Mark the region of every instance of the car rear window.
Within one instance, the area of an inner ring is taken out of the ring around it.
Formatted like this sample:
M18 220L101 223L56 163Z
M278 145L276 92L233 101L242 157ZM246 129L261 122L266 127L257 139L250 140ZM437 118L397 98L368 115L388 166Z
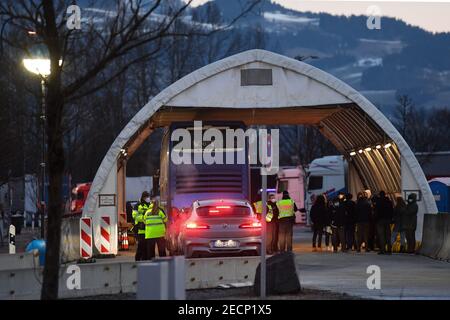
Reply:
M250 208L246 206L221 205L215 206L206 206L197 208L197 215L203 217L240 217L249 216L251 213Z

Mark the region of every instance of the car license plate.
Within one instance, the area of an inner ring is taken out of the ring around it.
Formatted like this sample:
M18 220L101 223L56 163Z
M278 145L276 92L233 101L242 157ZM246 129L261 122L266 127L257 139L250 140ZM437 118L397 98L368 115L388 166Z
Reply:
M234 240L217 240L212 243L213 247L218 248L235 248L238 246L238 242Z

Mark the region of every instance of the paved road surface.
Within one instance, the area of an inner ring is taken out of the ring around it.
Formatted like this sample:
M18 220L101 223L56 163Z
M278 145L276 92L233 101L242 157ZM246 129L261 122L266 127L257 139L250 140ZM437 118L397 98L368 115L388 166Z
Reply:
M434 260L423 256L402 254L394 254L390 256L381 256L374 253L334 253L325 251L321 252L312 252L311 247L312 233L309 228L296 226L294 230L294 251L296 255L296 261L299 268L302 287L312 289L327 290L341 294L367 298L396 299L450 299L450 263ZM368 290L366 283L369 276L366 272L369 265L376 265L380 267L381 275L381 290ZM23 251L25 246L37 231L26 230L18 238L18 252ZM133 259L133 252L121 252L114 260L118 262ZM7 246L0 248L0 252L7 252Z
M387 299L450 299L450 263L435 260L418 255L396 254L389 256L379 256L375 252L367 253L334 253L325 251L312 253L311 244L312 233L308 227L296 226L294 230L294 244L293 249L296 254L296 261L299 267L302 286L306 288L331 291L337 293L366 298ZM368 276L367 267L371 265L376 265L380 267L381 275L381 290L369 290L366 285ZM126 260L131 259L132 252L122 252L116 260Z
M300 272L301 283L304 287L315 289L330 290L334 292L348 294L366 298L389 299L450 299L450 263L435 260L418 255L394 254L389 256L372 253L334 253L325 251L321 252L312 252L310 242L312 234L308 229L296 227L294 234L296 259ZM380 267L381 275L381 290L369 290L366 284L368 276L367 267L371 265L376 265Z

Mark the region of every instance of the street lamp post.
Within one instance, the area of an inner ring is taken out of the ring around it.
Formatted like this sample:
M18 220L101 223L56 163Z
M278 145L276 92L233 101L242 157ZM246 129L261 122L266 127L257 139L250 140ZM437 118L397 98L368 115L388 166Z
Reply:
M45 215L46 211L45 194L46 167L45 157L46 151L46 110L46 106L45 99L46 89L45 80L41 78L41 91L42 95L41 99L41 115L40 117L42 129L41 128L42 134L42 142L41 167L42 182L41 197L41 238L45 240Z
M50 75L50 59L24 59L23 61L25 68L29 71L33 73L41 76L41 116L40 114L42 137L42 145L41 164L40 162L41 170L41 223L41 238L44 239L45 237L45 211L46 207L45 202L45 191L46 169L46 160L45 162L46 146L46 103L45 99L46 93L46 87L45 78Z

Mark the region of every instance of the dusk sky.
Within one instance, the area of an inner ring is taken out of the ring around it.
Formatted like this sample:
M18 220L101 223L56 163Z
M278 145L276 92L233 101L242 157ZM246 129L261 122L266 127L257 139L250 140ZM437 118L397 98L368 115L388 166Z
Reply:
M273 2L279 3L285 7L301 11L322 12L339 15L365 15L368 7L372 5L377 5L381 10L382 15L401 19L412 25L419 26L431 32L450 32L450 0L418 1L406 1L402 0L392 1L384 0L378 1L356 0L348 0L344 1L336 0L273 0ZM210 0L194 0L195 5L204 3Z

